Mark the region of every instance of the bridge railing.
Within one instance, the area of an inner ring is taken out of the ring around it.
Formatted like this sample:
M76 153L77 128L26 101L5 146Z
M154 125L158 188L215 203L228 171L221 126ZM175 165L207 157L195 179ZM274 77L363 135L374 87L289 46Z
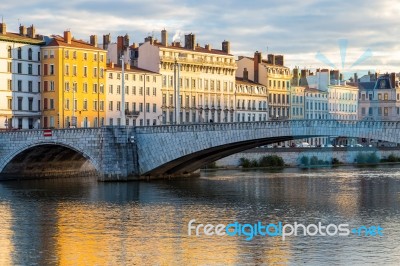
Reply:
M222 123L204 123L190 124L170 125L146 126L136 127L135 130L138 133L165 133L197 131L212 131L235 130L245 130L282 127L291 127L295 128L304 127L324 127L347 128L368 128L375 129L400 128L400 121L368 121L346 120L287 120L283 121L268 121L246 122Z

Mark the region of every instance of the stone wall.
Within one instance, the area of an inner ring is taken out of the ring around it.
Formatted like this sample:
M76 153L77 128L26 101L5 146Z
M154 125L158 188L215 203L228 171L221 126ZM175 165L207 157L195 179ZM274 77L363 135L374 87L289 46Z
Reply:
M239 158L255 159L257 160L266 155L276 155L282 157L286 165L294 166L298 165L301 157L306 156L310 158L315 155L320 160L331 162L332 158L336 158L343 163L354 163L357 155L360 152L369 154L375 152L380 159L385 158L392 154L400 158L400 148L383 147L378 149L376 148L278 148L257 148L235 154L216 161L216 166L221 167L235 167L239 166Z

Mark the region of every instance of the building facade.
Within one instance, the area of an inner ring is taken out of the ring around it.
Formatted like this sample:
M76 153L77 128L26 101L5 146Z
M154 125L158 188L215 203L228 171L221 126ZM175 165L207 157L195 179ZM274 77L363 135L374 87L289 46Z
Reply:
M268 102L270 119L290 119L290 90L292 76L290 72L290 69L284 66L284 59L283 55L277 55L269 54L267 60L262 59L262 53L257 51L255 53L253 58L241 56L240 55L237 61L237 68L236 77L243 78L243 72L246 67L249 74L249 79L250 79L267 87L268 93Z
M380 121L397 121L400 116L400 89L397 81L396 85L396 73L391 73L393 74L382 75L374 82L358 82L359 92L359 107L358 118L359 120Z
M235 91L236 112L232 109L229 110L230 113L235 112L236 120L238 122L265 121L269 120L268 119L268 97L267 90L266 86L252 82L245 77L243 78L236 78Z
M162 122L161 99L161 75L145 70L133 67L127 64L124 67L125 116L126 120L125 125L129 126L160 125ZM107 69L107 78L106 80L107 88L106 101L107 99L106 121L106 125L112 126L121 125L122 113L122 67L111 63Z
M306 88L301 86L291 86L290 91L290 96L291 100L290 105L291 110L290 115L290 119L295 120L300 120L305 118L305 107L304 109L305 101L305 97L304 93Z
M24 26L20 26L19 33L15 33L7 32L6 23L0 23L0 129L27 129L40 128L41 106L40 89L41 85L40 48L44 43L39 36L37 36L33 25L27 28Z
M346 85L345 83L342 85L330 85L328 88L328 100L330 119L341 120L358 120L358 89L357 87Z
M102 49L97 48L97 36L91 36L91 43L73 39L70 31L65 31L63 37L59 36L54 36L49 43L42 47L42 67L43 71L42 80L42 101L43 109L42 124L44 128L92 127L96 127L104 125L106 116L105 103L106 97L105 90L106 78L105 74L106 66L106 51Z
M168 43L168 35L165 29L161 34L161 43L151 37L146 38L145 43L139 46L137 53L138 58L132 58L138 62L138 67L154 72L158 73L162 75L162 119L163 124L186 123L223 122L234 122L235 118L232 111L235 107L235 87L234 89L236 64L233 55L230 54L230 44L226 40L222 44L222 49L212 49L210 45L202 47L196 43L194 34L185 35L185 42L183 47L179 42Z

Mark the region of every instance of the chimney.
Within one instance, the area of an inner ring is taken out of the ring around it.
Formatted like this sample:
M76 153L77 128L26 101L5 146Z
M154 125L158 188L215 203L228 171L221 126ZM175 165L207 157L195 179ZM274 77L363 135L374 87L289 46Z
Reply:
M256 51L254 55L254 81L255 83L259 83L259 65L262 61L262 53L257 51Z
M132 49L136 49L138 47L136 43L133 43L132 45Z
M268 55L267 59L269 64L275 65L275 55L273 54L268 54Z
M145 38L144 41L146 42L150 42L151 45L153 45L153 37L151 36L149 36Z
M299 86L299 70L297 67L293 69L293 85L295 86Z
M167 47L168 45L168 34L166 30L165 29L161 31L161 42L163 46Z
M128 48L129 46L129 37L127 33L123 38L123 46L124 50Z
M211 45L210 44L206 44L205 47L206 50L211 51Z
M391 73L390 76L391 88L395 88L396 80L396 74L395 73Z
M71 32L69 31L64 31L64 42L69 43L67 44L71 44L72 36L71 37Z
M36 38L36 31L34 26L32 24L31 26L27 28L27 31L28 37L32 38Z
M244 81L248 81L248 72L247 68L244 68L243 73L243 79Z
M22 36L26 36L27 34L27 30L25 26L21 25L20 24L19 31L20 35Z
M302 69L301 72L301 78L306 78L308 75L307 71L308 73L307 69Z
M186 49L195 50L195 35L191 33L187 35L185 35L185 47Z
M90 38L90 43L92 46L97 47L98 45L98 40L97 35L91 35Z
M225 39L222 43L222 51L228 54L230 54L230 43L229 41L225 41Z
M125 68L126 70L130 70L130 64L126 63L123 64L125 64Z
M114 62L110 62L109 65L110 68L113 69L114 69Z
M284 66L284 56L282 55L276 55L275 58L275 64L280 66Z
M3 21L3 23L0 23L0 34L6 34L6 25Z
M109 43L110 45L111 39L110 33L106 35L103 35L103 49L105 50L109 49L108 48Z
M358 83L358 74L356 73L354 73L354 82L357 83Z

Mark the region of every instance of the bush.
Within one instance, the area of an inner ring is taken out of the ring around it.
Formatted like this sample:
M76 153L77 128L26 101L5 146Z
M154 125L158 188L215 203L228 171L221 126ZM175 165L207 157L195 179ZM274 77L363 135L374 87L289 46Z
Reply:
M318 165L318 157L314 156L312 156L310 160L310 165Z
M399 162L400 160L400 158L395 156L394 154L390 154L387 158L386 161L389 162Z
M376 164L380 162L380 159L376 153L375 152L373 153L368 154L362 153L358 153L356 159L357 164Z
M239 159L239 166L243 167L244 168L250 168L250 166L251 164L249 159L245 158L243 158L243 157Z
M280 167L284 166L284 162L283 158L280 157L275 155L271 155L269 156L264 156L258 160L254 159L250 160L246 158L240 158L239 161L239 166L246 168L266 167Z
M307 156L303 156L302 158L301 156L300 163L303 165L308 166L309 164L309 158Z
M372 164L376 164L380 162L380 159L375 152L371 154L370 154L367 159L367 163Z
M337 158L332 158L331 164L333 165L337 165L341 163L340 162Z

